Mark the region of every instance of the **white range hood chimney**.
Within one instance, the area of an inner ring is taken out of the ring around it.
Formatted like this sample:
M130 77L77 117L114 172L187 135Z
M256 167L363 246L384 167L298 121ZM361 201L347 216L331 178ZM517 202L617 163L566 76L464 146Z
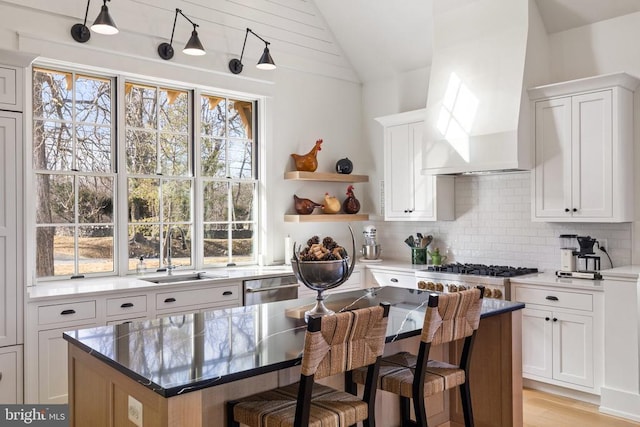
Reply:
M525 91L527 87L544 83L548 72L548 49L545 30L534 0L434 0L434 13L433 58L428 91L423 156L423 174L448 174L513 170L528 170L532 168L532 139L530 133L529 101Z

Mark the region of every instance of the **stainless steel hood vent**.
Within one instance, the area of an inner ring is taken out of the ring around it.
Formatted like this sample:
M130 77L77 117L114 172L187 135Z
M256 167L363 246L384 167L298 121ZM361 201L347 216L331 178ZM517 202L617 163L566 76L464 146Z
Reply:
M422 172L429 174L450 174L510 170L528 170L532 168L532 139L530 133L529 101L525 88L548 81L548 48L545 29L533 0L434 0L434 51L427 100Z

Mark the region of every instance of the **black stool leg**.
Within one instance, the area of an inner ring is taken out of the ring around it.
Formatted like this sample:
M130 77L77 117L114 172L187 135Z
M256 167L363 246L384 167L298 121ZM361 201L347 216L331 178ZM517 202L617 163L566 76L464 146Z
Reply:
M235 421L233 412L236 402L234 401L230 401L226 403L227 415L227 427L239 427L240 425L239 423Z
M473 427L474 425L471 400L470 391L467 381L459 386L460 387L460 391L462 406L465 423L465 427Z
M428 427L427 420L426 409L424 397L420 398L415 398L415 396L413 400L414 404L414 409L416 421L416 425L420 427Z

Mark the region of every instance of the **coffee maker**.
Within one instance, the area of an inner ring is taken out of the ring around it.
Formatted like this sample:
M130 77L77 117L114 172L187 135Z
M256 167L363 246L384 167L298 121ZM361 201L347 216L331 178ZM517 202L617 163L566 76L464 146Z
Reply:
M601 277L598 271L600 268L600 257L595 255L594 246L598 240L589 236L581 236L566 234L559 236L562 241L562 246L560 250L560 270L556 271L556 276L561 277L566 277L592 279L600 279ZM577 241L579 248L575 246L574 239Z

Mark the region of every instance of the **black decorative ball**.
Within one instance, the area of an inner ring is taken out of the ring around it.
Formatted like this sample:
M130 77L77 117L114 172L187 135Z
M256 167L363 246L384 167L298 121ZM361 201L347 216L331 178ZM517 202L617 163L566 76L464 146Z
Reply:
M336 169L337 173L344 174L350 174L353 170L353 165L351 161L347 158L343 158L343 159L338 160L336 164Z

